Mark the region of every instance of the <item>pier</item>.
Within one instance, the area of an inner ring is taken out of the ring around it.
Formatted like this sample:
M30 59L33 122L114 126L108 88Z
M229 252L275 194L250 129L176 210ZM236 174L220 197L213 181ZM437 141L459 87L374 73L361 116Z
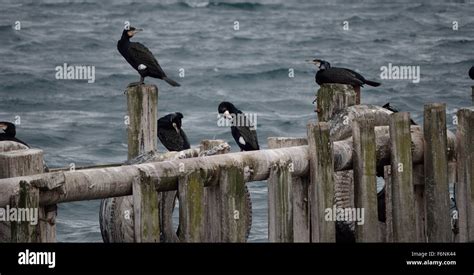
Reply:
M56 242L55 220L58 214L57 203L129 196L133 205L133 227L130 242L246 242L251 212L246 205L246 183L254 181L268 181L268 236L270 242L336 242L336 221L326 219L326 213L341 201L353 208L364 210L364 223L354 225L355 242L474 242L474 106L457 110L456 134L449 131L446 124L446 105L441 103L425 103L423 127L411 124L408 112L390 113L377 106L356 105L356 94L350 85L325 84L318 90L317 102L318 120L309 120L306 137L271 137L267 139L268 149L256 151L229 153L225 146L211 155L199 154L225 143L221 141L206 140L201 142L202 146L177 153L165 153L159 161L95 167L72 170L58 169L47 173L43 173L43 150L29 148L13 142L0 142L0 207L39 208L39 221L36 226L26 222L0 223L2 242ZM152 85L140 85L126 90L129 121L128 130L128 160L156 149L157 139L158 88ZM382 171L385 184L385 222L379 222L376 187L377 171ZM176 237L170 231L169 201L177 193L179 200L179 233ZM454 185L455 217L451 216L449 184Z

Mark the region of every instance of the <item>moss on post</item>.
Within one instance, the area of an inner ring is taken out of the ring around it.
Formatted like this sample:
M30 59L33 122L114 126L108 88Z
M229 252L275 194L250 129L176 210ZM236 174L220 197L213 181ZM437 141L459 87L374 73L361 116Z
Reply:
M290 184L291 191L290 195L292 203L292 219L292 230L293 234L292 238L288 237L287 236L286 241L301 242L310 242L310 225L309 202L309 195L308 191L309 183L309 179L307 176L301 177L291 175L291 186ZM268 145L269 149L297 146L303 145L307 145L307 138L281 137L268 137ZM269 185L269 200L272 193ZM289 163L288 169L292 167L293 163ZM270 224L270 215L269 217L269 226ZM273 199L277 200L278 196ZM291 169L288 170L291 174ZM289 220L288 216L286 220Z
M456 192L456 201L459 213L459 242L470 242L474 241L474 107L460 109L457 113L458 119L458 123L456 135L457 141L456 145L457 161L457 173L458 179L455 190ZM474 86L473 88L473 96L474 94Z
M140 170L140 177L135 180L132 185L134 212L134 220L135 242L160 242L159 201L158 192L156 192L154 183L152 177L148 176L146 172Z
M158 88L154 85L139 85L137 86L129 87L126 91L127 98L128 118L128 160L132 159L142 153L154 150L156 149L157 135L157 115L158 93Z
M424 162L425 182L426 224L427 238L428 242L451 242L449 203L448 168L447 145L446 122L446 108L445 104L434 103L425 105L424 116Z
M180 203L179 211L180 229L181 231L179 235L183 242L204 242L205 233L204 196L204 182L205 176L198 170L182 176L178 179L178 191Z
M38 219L39 205L39 189L33 186L29 183L25 181L20 181L20 185L19 194L15 196L12 196L10 205L11 209L16 209L17 219L30 218L31 216L19 214L24 211L29 211L25 213L29 213L31 211L38 211L36 216ZM11 241L14 242L26 243L35 242L40 242L39 224L32 224L32 221L28 220L22 220L20 221L11 221Z
M269 177L267 181L268 187L268 226L269 242L293 242L293 227L292 190L293 185L290 172L291 167L286 161L279 161L281 162L274 163L271 168Z
M310 180L311 188L310 194L311 232L311 242L335 242L335 223L334 219L330 220L326 220L326 210L333 211L334 201L334 164L332 147L332 143L330 139L329 128L328 123L324 122L315 123L313 120L308 123L308 139L310 166Z
M222 213L221 220L221 242L245 242L247 229L246 217L250 214L246 205L245 200L246 195L245 190L244 170L242 167L234 166L225 166L220 169L219 183L221 198L221 209Z
M408 113L404 112L400 112L391 114L390 127L391 155L391 188L393 216L393 242L415 242L417 238L416 233L414 188L413 184L412 165L411 135L410 132L410 118Z
M356 242L377 242L381 240L379 234L378 223L377 201L376 178L376 155L375 136L373 122L369 120L360 119L353 122L353 135L354 157L353 161L354 177L354 191L355 195L354 199L356 209L359 209L365 213L364 218L364 224L360 225L356 225Z

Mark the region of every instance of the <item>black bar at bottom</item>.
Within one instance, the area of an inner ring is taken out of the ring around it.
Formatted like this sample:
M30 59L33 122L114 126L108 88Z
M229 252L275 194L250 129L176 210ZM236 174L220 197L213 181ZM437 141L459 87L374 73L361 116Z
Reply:
M415 271L465 272L473 275L474 267L474 243L456 244L451 243L417 244L331 244L324 243L314 244L166 244L113 244L89 243L73 244L60 243L56 244L0 244L0 274L23 272L130 272L226 272L234 271L247 272L323 272L346 271L350 272L363 271L386 272ZM20 256L24 264L26 257L32 257L29 262L38 261L47 254L33 254L30 252L55 252L55 268L48 268L47 264L19 265Z

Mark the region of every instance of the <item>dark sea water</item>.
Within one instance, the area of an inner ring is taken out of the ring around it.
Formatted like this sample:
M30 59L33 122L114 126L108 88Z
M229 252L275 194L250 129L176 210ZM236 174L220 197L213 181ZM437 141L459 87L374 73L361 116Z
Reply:
M364 87L362 103L382 105L389 101L402 110L410 112L415 121L422 122L423 103L446 101L449 127L453 129L451 117L458 108L471 105L470 86L474 84L466 74L474 62L474 0L458 1L263 1L66 1L62 0L34 1L2 0L0 7L0 120L14 121L19 115L18 137L33 146L44 150L46 161L50 167L120 162L127 157L126 130L123 120L126 113L126 102L123 92L127 84L138 79L138 75L122 58L115 47L125 21L146 30L133 38L149 47L155 54L168 75L183 85L177 90L156 79L145 80L159 86L159 116L178 110L184 114L183 126L194 147L203 139L226 139L238 151L228 129L216 127L217 104L224 100L230 101L244 111L258 114L258 134L262 147L266 148L266 138L272 136L306 136L306 121L314 117L312 102L317 86L314 82L315 68L303 60L316 57L328 60L332 65L356 69L369 79L384 82L379 88ZM66 242L101 242L98 218L99 200L60 204L58 218L58 240ZM267 241L267 199L265 182L250 183L254 214L251 241ZM55 80L55 67L63 64L95 66L96 81L90 84L83 80ZM421 80L418 84L405 80L380 80L380 68L389 64L420 66ZM21 21L21 30L13 30L14 21ZM178 77L180 67L185 70L185 78ZM290 68L294 69L295 78L287 77ZM343 21L349 22L349 30L343 30ZM453 30L453 21L458 21L458 31ZM234 31L234 21L238 21L240 29Z

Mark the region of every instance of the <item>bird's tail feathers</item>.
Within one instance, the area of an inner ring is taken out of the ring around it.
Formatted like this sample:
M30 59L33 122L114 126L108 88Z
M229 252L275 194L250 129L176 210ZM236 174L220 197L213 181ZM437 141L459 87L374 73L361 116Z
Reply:
M182 86L180 84L173 80L167 77L164 77L163 80L167 82L169 84L174 87L177 87Z
M365 84L375 87L376 87L381 85L381 83L373 81L367 80L365 80Z

